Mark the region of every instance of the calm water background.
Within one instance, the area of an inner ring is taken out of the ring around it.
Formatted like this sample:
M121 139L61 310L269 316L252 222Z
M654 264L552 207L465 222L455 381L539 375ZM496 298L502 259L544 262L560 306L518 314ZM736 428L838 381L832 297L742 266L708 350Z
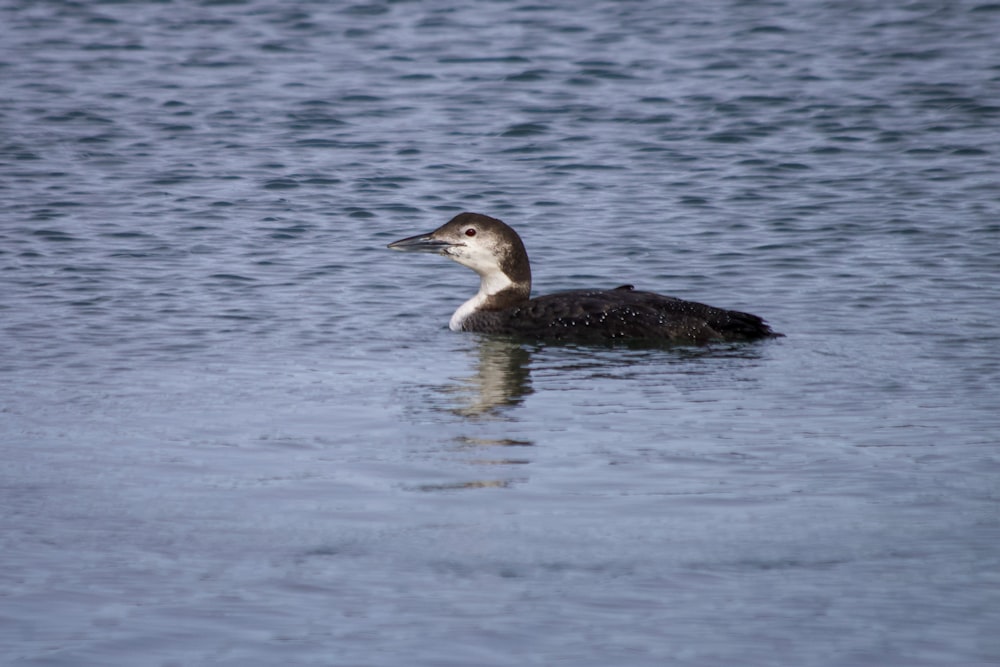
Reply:
M9 665L990 665L1000 663L1000 398L1000 5L983 0L739 2L100 2L0 2L0 660ZM499 216L521 230L534 260L536 292L621 283L762 314L788 338L753 346L654 351L521 346L446 330L449 314L477 288L474 274L443 259L390 253L386 242L434 228L464 209Z

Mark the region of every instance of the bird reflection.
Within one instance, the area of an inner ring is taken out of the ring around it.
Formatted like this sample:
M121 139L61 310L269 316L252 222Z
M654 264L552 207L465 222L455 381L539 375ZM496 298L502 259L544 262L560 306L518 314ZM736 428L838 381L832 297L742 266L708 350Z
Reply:
M509 340L485 337L479 339L478 355L472 375L454 379L455 383L447 386L444 390L457 398L450 411L460 416L468 418L500 418L507 409L521 404L526 396L532 393L529 366L531 356L529 351L522 345Z
M525 397L532 393L530 374L531 353L522 345L499 337L477 337L478 348L469 352L474 355L470 365L471 375L451 378L450 382L436 389L447 399L439 408L469 422L500 421L510 419L509 412L523 403ZM516 482L525 481L524 476L480 477L486 468L493 468L494 474L512 466L522 466L531 463L531 458L516 455L535 445L532 441L514 438L461 435L453 439L454 445L450 450L466 463L480 470L475 479L422 485L415 490L433 492L496 488L506 488Z
M494 453L500 455L502 450L490 448L524 447L531 447L535 444L531 441L506 438L490 438L468 437L463 436L455 439L458 444L457 449L463 451L468 451L480 453ZM531 463L531 458L517 458L510 456L500 456L496 458L477 458L469 459L468 463L475 465L490 466L496 466L525 465Z
M527 481L528 464L533 463L534 440L508 436L496 430L519 420L517 408L534 392L532 375L550 391L573 390L583 382L605 383L626 382L630 384L672 384L705 389L718 379L731 380L733 365L757 364L761 352L742 345L719 345L699 348L633 349L627 347L585 348L562 346L556 348L536 347L509 339L486 336L465 338L476 342L476 348L463 348L467 359L465 375L451 377L443 384L423 385L424 396L431 399L423 403L421 407L451 416L437 423L450 424L456 416L461 422L460 430L469 429L475 433L447 433L445 449L449 463L460 463L459 474L438 483L422 484L409 489L426 492L444 492L478 489L503 489ZM450 464L441 471L457 471ZM725 373L716 373L721 366L730 370Z
M460 491L462 490L496 488L507 488L512 485L512 480L477 480L471 481L436 484L425 484L412 487L409 490L425 492Z

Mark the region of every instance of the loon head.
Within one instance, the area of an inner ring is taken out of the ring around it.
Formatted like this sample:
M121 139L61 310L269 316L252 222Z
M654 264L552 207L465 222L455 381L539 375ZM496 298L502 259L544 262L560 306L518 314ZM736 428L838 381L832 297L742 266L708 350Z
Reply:
M387 247L394 250L440 254L474 270L481 277L480 292L457 310L450 323L452 329L459 330L465 319L474 312L508 308L528 300L531 287L531 276L528 255L518 234L502 221L482 214L466 212L454 217L447 223L430 233L409 237L390 243Z

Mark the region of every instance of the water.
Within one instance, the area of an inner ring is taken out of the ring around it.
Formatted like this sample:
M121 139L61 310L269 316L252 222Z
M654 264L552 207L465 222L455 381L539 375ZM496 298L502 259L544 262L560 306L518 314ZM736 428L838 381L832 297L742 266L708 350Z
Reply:
M997 449L1000 366L1000 6L983 0L926 2L483 3L9 2L0 7L0 499L0 627L5 665L987 665L1000 663L1000 460ZM533 257L536 291L629 284L763 315L788 337L756 345L666 351L518 345L447 331L449 314L477 287L474 274L441 258L391 254L386 242L432 229L463 209L497 215L520 230Z

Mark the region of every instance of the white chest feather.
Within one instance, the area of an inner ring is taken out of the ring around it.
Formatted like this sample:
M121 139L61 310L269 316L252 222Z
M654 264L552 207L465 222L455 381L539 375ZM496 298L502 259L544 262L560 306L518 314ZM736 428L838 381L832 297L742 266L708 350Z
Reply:
M478 293L459 307L452 316L449 323L449 328L454 331L461 331L463 324L467 318L478 310L487 300L491 296L511 287L513 283L506 274L499 271L494 271L487 274L482 274L480 288Z
M466 319L480 307L485 300L486 296L479 292L477 295L460 306L453 314L449 322L449 328L453 331L462 331L462 326Z

